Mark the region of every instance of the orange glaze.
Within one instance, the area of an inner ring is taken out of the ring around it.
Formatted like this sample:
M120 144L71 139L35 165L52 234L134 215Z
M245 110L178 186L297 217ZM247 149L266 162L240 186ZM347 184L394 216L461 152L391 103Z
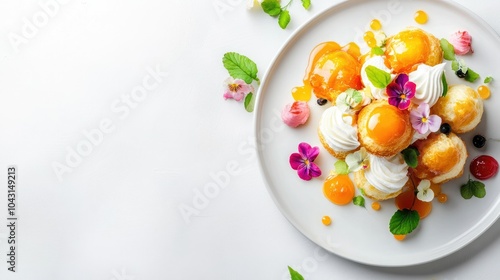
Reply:
M378 144L385 145L392 143L404 135L408 124L403 116L402 112L394 106L390 105L384 105L373 109L367 123L367 128L368 136L378 143Z
M351 202L355 194L355 190L354 185L352 181L348 175L338 175L336 176L329 176L325 181L323 187L323 192L326 198L335 204L340 205L345 205Z
M326 215L322 217L322 222L325 226L329 226L331 223L331 218L328 216Z
M478 87L477 91L482 99L487 99L489 98L491 93L489 87L485 85L482 85Z
M420 23L418 24L423 24L427 23L428 19L428 16L426 12L421 10L418 10L415 14L414 18L415 22Z
M426 34L419 30L404 30L388 40L386 52L385 53L387 58L386 63L388 67L393 69L395 73L408 73L412 71L414 66L424 62L428 59L431 52L430 41Z
M375 201L376 202L373 202L371 206L373 210L378 211L382 208L381 207L380 203Z
M401 210L404 209L412 209L417 211L421 219L423 219L429 215L432 209L432 202L424 202L416 198L416 196L413 187L399 194L395 199L396 206Z
M350 43L341 47L337 42L325 42L316 46L310 54L308 65L303 80L303 86L292 89L292 95L295 100L308 101L312 96L311 92L314 92L317 98L324 98L331 101L335 99L337 95L349 88L360 89L363 87L360 74L361 64L359 60L361 55L359 46L354 43Z
M431 182L431 186L429 187L433 190L434 194L434 197L438 197L439 194L441 194L441 186L440 184L436 184Z
M369 31L365 32L363 37L366 44L371 48L376 47L376 40L372 31Z
M382 27L382 26L381 22L377 19L373 19L370 23L370 27L372 30L376 30L377 31L381 29Z

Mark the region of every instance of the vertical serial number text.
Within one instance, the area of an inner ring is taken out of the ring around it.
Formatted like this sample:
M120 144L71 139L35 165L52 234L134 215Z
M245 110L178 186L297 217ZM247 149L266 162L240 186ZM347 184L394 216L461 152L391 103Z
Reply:
M18 219L16 214L17 208L16 185L17 179L17 166L8 166L7 171L7 217L8 239L7 241L8 245L7 254L7 258L8 270L12 272L16 272L17 246L18 246L16 236Z

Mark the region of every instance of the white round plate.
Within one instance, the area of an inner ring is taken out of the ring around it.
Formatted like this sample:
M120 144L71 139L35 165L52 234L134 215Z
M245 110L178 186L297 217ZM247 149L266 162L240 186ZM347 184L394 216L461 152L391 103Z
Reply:
M471 145L472 136L479 133L487 137L500 139L500 130L496 128L495 120L500 119L500 110L494 108L499 104L497 81L491 84L492 97L485 101L485 112L482 122L472 133L461 135L468 147L469 157L463 177L443 185L442 189L448 196L448 202L442 204L434 200L432 214L420 222L419 227L403 242L395 240L389 230L389 219L396 210L393 200L383 202L381 211L372 210L368 199L366 209L355 205L337 206L329 202L322 194L322 183L335 161L322 146L317 136L317 126L321 113L327 106L318 106L314 97L309 101L311 115L306 125L295 129L287 127L281 122L280 113L285 104L292 102L291 89L295 86L300 86L311 50L318 44L325 41L335 41L343 45L352 41L363 47L362 34L367 30L372 19L377 18L382 22L384 32L388 35L394 34L409 26L417 26L432 33L439 38L448 38L450 34L458 30L468 30L473 37L474 54L463 57L469 66L481 75L481 79L470 85L474 88L478 87L487 75L500 79L499 37L482 19L453 2L440 0L422 1L375 0L367 1L350 0L334 6L319 14L296 31L277 54L262 82L256 103L255 128L259 161L269 191L274 201L285 217L301 232L311 240L330 252L360 263L381 266L405 266L423 263L438 259L458 250L475 239L496 221L500 213L499 197L500 191L499 176L485 181L487 193L486 198L465 200L460 196L460 185L467 181L469 161L479 154L488 154L500 159L500 142L489 141L486 148L479 150ZM288 160L291 153L297 152L299 142L306 142L321 149L316 162L322 170L323 175L310 181L302 181L290 167ZM429 14L429 22L420 26L412 19L417 10L423 10ZM455 77L448 64L446 73L449 84L468 83ZM325 215L329 215L333 221L331 226L324 226L320 219Z

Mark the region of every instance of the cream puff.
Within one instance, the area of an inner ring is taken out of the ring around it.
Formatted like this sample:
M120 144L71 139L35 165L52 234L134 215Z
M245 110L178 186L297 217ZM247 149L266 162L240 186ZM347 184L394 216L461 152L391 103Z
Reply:
M386 100L378 100L366 106L360 111L357 122L359 143L370 153L377 156L387 157L391 157L397 154L402 150L409 146L413 136L414 131L410 121L410 114L408 110L401 110L394 106L389 104Z
M385 53L386 57L386 65L396 73L409 73L417 69L418 65L422 63L431 66L441 63L443 58L443 53L441 48L439 39L424 30L417 28L408 28L391 37L388 38L386 42L386 49Z
M339 94L350 88L359 90L363 88L360 75L361 67L358 57L354 57L351 53L343 50L335 50L322 55L315 63L309 78L309 82L316 97L326 99L333 102Z
M436 184L443 183L462 175L465 163L468 155L466 147L463 141L454 133L450 133L447 135L443 133L432 133L425 139L416 141L414 145L419 152L417 167L413 171L414 175L421 179L427 179Z
M325 149L336 158L343 159L350 153L358 149L360 145L358 137L357 127L355 121L355 115L346 113L337 106L332 106L323 112L320 121L318 131L319 138Z
M393 198L400 194L405 188L409 186L408 166L404 161L401 155L399 154L390 158L378 157L373 155L369 155L369 167L358 171L354 173L354 180L358 188L363 190L364 194L368 197L375 200L384 200Z
M431 108L431 112L440 116L444 122L450 124L453 132L458 133L463 133L471 131L478 125L481 120L484 109L483 106L483 101L477 92L469 86L460 84L452 86L449 88L446 96L440 98L435 105Z

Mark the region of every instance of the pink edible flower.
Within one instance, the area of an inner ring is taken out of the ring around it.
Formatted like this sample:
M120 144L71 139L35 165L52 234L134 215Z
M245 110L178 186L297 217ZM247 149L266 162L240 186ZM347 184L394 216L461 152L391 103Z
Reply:
M285 124L291 127L296 127L305 123L309 117L310 111L309 107L307 102L299 101L294 102L286 105L283 110L281 114L282 119Z
M225 100L229 99L233 99L237 101L240 101L244 99L247 94L254 91L254 89L252 85L246 84L243 80L239 79L234 79L230 77L224 81L224 92L223 96Z
M303 142L298 145L298 149L299 153L293 153L290 155L289 162L292 169L297 170L298 175L301 179L306 180L310 180L314 177L317 177L321 175L321 171L319 167L313 162L319 154L319 147L312 147L307 143Z
M387 86L386 91L387 95L389 96L388 101L389 104L395 106L401 110L406 110L410 106L411 102L411 98L413 98L415 94L416 90L416 84L410 81L408 75L404 74L399 74L397 78L392 83Z
M438 131L441 125L442 120L439 116L435 115L430 115L430 106L426 103L422 103L415 109L411 110L410 115L410 120L412 124L412 127L416 130L421 134L425 134L429 131L434 132Z
M458 55L464 55L470 52L473 52L471 45L472 39L471 35L466 31L458 31L454 33L453 33L450 38L450 42L454 47L455 53Z

